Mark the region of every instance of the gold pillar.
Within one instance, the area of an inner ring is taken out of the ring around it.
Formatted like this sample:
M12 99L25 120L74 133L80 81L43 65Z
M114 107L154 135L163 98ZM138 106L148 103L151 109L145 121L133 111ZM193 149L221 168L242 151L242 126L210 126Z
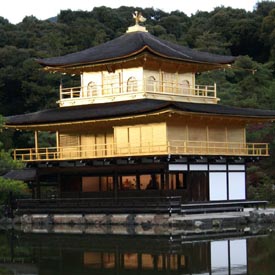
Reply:
M60 141L59 136L59 132L57 129L56 134L56 151L57 153L56 158L60 158Z
M35 154L37 160L38 158L38 153L39 149L38 151L39 146L38 141L38 133L37 129L34 133L35 137L34 135L35 147Z

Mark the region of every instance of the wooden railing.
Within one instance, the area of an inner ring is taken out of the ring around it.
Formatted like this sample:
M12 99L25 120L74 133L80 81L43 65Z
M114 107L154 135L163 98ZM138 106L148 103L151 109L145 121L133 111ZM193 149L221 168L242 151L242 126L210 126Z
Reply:
M181 196L161 197L144 197L124 197L116 198L112 197L108 198L104 197L92 198L71 198L67 199L63 198L49 199L33 199L17 200L17 208L18 206L17 214L21 215L24 214L77 214L75 213L84 214L89 214L93 213L95 214L102 213L106 214L135 213L169 213L167 214L178 213L181 211Z
M90 99L99 97L120 96L132 94L146 93L163 94L191 97L216 98L216 84L212 85L197 85L193 86L180 83L163 81L149 81L151 80L137 81L136 80L133 82L116 83L101 85L96 85L90 86L63 88L65 87L60 86L60 100L74 100L79 99L90 98Z
M140 145L127 144L122 146L114 143L99 144L87 146L50 147L46 148L36 148L14 149L14 158L25 162L38 161L63 160L73 160L106 158L117 157L143 156L160 155L214 155L237 156L268 156L268 144L264 143L247 143L225 142L190 141L174 140L166 143L158 144L151 144L147 143L146 145L138 144Z

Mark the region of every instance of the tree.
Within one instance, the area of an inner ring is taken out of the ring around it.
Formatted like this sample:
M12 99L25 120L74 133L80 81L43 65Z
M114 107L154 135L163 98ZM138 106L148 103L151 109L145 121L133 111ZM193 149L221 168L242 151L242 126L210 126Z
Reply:
M260 167L255 165L251 165L247 170L247 175L248 175L247 179L248 183L248 199L257 200L267 200L274 205L275 201L275 180L267 174L263 172L263 171Z
M27 184L21 181L9 179L1 177L3 175L12 169L18 169L23 167L23 164L17 161L12 159L11 156L10 152L7 152L2 149L1 136L0 137L0 206L6 205L11 202L8 201L12 198L20 198L20 197L28 195L29 193L28 189ZM0 116L0 134L1 134L3 123L4 121L2 116ZM0 216L4 214L4 210L0 208Z
M264 17L263 21L262 22L262 27L261 32L262 34L262 38L264 42L264 46L265 46L268 53L269 53L270 59L270 60L274 60L275 56L275 8L274 8L269 12L268 16Z
M4 120L2 116L0 116L0 176L6 173L10 170L13 169L18 169L23 167L23 165L22 163L12 159L10 152L6 152L3 148L3 143L1 140L1 136Z
M204 51L212 53L221 54L231 54L228 52L228 48L230 44L223 40L223 37L218 33L212 33L208 31L206 31L204 32L196 38L195 43L195 48L200 51Z
M12 193L12 197L15 198L21 198L29 195L29 190L27 184L24 183L24 182L16 180L7 179L0 177L0 206L7 203L9 199L10 194Z

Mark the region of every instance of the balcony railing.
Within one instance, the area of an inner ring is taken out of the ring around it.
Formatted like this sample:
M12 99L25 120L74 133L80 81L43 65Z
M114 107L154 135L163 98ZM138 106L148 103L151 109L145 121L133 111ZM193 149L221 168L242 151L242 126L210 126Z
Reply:
M18 149L14 150L14 159L20 160L26 162L38 161L67 160L96 159L102 158L146 156L157 155L198 155L209 156L213 155L234 156L268 156L268 144L262 143L245 143L223 142L191 141L176 140L163 144L127 144L123 146L113 143L99 144L87 146L50 147L48 148L36 148Z
M167 82L163 81L161 82L149 80L139 81L134 81L130 82L106 84L104 85L91 85L80 87L75 87L65 88L60 85L60 102L68 101L72 100L95 99L93 100L111 97L112 98L120 98L124 96L135 95L148 94L152 93L158 95L171 95L183 97L196 98L203 98L216 99L216 84L207 86L205 85L199 85L191 86L183 83Z

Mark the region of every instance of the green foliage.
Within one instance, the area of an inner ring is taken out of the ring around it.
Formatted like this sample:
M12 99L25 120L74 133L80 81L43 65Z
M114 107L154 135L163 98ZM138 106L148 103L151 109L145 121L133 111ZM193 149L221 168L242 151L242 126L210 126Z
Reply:
M10 192L12 192L13 197L16 198L24 197L29 195L29 190L26 183L23 183L25 182L15 180L7 179L0 177L0 205L7 203L7 200L8 202Z
M247 192L248 199L259 200L268 200L271 204L275 204L275 179L266 174L262 169L257 166L252 166L247 169L248 191Z
M9 269L5 267L1 267L0 270L0 275L13 275L14 274L12 270L9 270Z
M4 150L0 150L0 176L8 172L9 170L14 169L19 169L23 167L23 164L20 162L12 159L11 156L10 152L5 152Z
M4 119L0 114L0 176L12 169L18 169L23 167L23 164L20 162L12 159L10 152L6 152L3 148L3 143L2 134L1 134L4 121Z

